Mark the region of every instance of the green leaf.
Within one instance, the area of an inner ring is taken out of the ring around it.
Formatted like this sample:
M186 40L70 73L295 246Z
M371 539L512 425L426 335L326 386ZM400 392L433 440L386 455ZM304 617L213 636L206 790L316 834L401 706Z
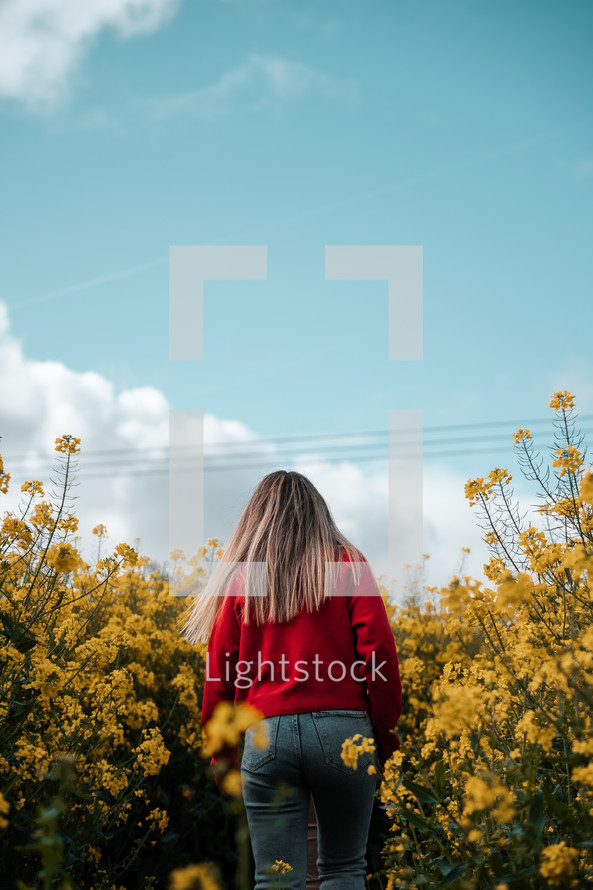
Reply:
M426 786L413 782L404 776L403 783L404 787L415 795L421 802L426 803L439 804L439 799L432 790Z
M546 816L543 810L544 795L540 788L534 794L529 810L528 817L528 824L533 837L538 844L541 840L543 830L546 820Z
M432 862L432 865L436 866L439 870L443 876L447 876L455 866L453 865L447 860L443 858L438 858Z
M438 822L430 822L422 816L404 807L399 810L398 814L401 818L405 819L417 827L426 830L438 838L442 838L444 835L443 829Z
M511 873L499 875L495 875L498 882L515 883L522 880L527 877L539 874L539 868L536 866L532 866L524 869L516 873Z
M446 780L446 769L445 765L444 760L441 759L436 763L435 768L435 788L438 795L441 796L443 792Z
M463 863L454 867L447 875L441 883L437 885L437 890L450 886L466 869L468 864L467 863Z
M0 619L4 627L5 635L9 638L11 642L19 652L25 652L34 647L37 643L37 639L32 632L20 624L18 624L4 612L0 612Z

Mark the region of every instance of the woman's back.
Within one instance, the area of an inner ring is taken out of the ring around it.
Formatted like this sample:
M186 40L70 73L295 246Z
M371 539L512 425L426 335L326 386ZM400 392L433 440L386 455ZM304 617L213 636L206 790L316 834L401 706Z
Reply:
M208 722L218 701L247 702L267 717L311 711L339 709L368 710L373 725L380 763L384 762L399 745L399 737L393 733L401 714L401 688L395 643L379 588L366 562L360 563L360 579L357 584L345 551L332 594L325 599L318 610L310 612L303 609L289 622L244 623L242 619L245 603L239 573L235 576L213 629L207 652L206 681L202 710L202 725Z
M208 725L218 702L248 703L264 715L261 721L268 742L263 750L256 742L254 726L247 728L239 772L255 863L255 890L276 886L274 860L288 862L293 870L282 878L286 890L305 890L307 866L307 823L310 799L314 805L318 831L318 868L322 890L364 890L365 850L379 769L400 743L397 728L402 702L398 661L394 639L380 591L366 560L337 527L321 494L303 474L278 470L265 477L256 488L228 542L222 561L197 599L184 629L190 642L209 640L201 721L208 740ZM363 739L364 754L356 764L342 758L342 744L348 738ZM222 749L211 760L226 759L238 769L239 745L234 750Z

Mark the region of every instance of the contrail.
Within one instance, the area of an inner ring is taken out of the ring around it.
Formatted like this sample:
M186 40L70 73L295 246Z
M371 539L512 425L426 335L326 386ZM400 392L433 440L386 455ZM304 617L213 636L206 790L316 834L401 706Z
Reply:
M378 188L352 195L331 203L312 208L289 217L232 234L223 239L209 240L209 244L225 243L235 243L240 239L296 222L308 219L319 214L387 194L392 191L442 176L449 173L502 156L513 154L560 137L590 123L590 118L577 123L552 131L528 138L513 144L493 149L470 158L388 184ZM59 298L133 275L155 266L168 264L169 256L94 278L60 289L26 299L16 301L11 307L11 311L26 306Z

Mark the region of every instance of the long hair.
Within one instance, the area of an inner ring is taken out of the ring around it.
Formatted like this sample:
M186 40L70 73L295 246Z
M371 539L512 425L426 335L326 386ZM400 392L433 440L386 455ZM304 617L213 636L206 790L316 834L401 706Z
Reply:
M358 561L366 562L364 556L339 530L324 499L308 478L295 471L277 470L265 476L254 490L230 538L220 561L203 589L196 595L181 633L192 644L199 642L207 643L231 580L236 577L238 562L241 594L245 596L243 623L248 624L252 606L256 624L289 621L303 609L309 612L318 610L330 588L326 576L326 563L331 563L330 571L341 564L345 550L357 580L359 575ZM264 575L257 571L253 563L263 564Z

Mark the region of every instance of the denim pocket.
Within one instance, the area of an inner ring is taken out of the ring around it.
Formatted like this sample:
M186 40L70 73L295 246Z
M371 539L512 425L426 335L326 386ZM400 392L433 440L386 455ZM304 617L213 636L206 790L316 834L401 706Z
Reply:
M270 717L263 718L253 725L247 728L244 739L244 743L241 767L249 771L256 771L262 766L276 757L276 740L279 722L279 715ZM254 732L261 731L262 725L268 736L268 742L264 748L257 747L254 740Z
M355 772L366 771L369 765L378 766L377 752L364 752L359 755L356 769L344 762L341 756L343 743L357 734L366 738L374 738L374 732L368 712L363 710L337 709L311 712L312 717L323 752L326 764L335 769L350 774Z

